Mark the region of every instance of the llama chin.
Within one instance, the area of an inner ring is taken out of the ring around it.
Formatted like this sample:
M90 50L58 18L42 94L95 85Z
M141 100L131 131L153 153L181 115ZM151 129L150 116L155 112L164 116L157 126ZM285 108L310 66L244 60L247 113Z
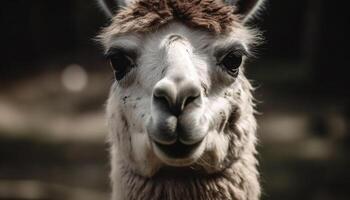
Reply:
M261 7L263 0L238 0L234 1L214 0L191 0L187 1L171 0L107 1L99 0L101 7L111 19L110 25L103 29L99 37L114 71L116 80L111 89L106 109L108 122L111 153L113 200L137 199L142 200L193 199L198 200L211 199L258 200L260 196L259 174L257 170L256 147L256 121L254 115L254 100L252 96L252 87L244 74L244 63L250 56L253 48L258 40L258 32L249 28L246 24Z

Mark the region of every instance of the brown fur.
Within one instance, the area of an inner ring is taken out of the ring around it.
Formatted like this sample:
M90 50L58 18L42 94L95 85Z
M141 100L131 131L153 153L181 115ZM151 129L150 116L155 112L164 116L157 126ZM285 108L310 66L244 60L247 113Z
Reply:
M212 0L191 0L187 1L179 0L149 0L145 1L140 1L121 10L112 20L112 25L105 29L104 33L120 34L130 32L148 32L156 29L172 20L178 20L194 28L205 29L217 34L224 33L228 31L239 19L234 13L233 7L218 1Z

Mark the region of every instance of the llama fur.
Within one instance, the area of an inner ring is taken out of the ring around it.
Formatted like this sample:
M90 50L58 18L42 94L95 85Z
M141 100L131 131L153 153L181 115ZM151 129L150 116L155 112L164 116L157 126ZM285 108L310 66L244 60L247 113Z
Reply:
M239 43L249 54L259 38L257 32L246 27L241 16L234 14L235 7L219 1L209 0L178 1L160 0L144 0L134 2L120 10L113 18L110 25L103 30L99 37L107 52L111 49L118 48L136 49L139 56L137 60L138 67L132 69L124 79L113 84L107 104L107 114L111 160L112 200L176 200L180 199L207 200L258 200L260 196L259 174L257 170L258 161L255 157L257 153L255 146L257 142L254 103L252 92L253 88L244 74L244 65L240 67L237 77L232 78L223 72L211 57L216 50L225 48L227 45ZM188 160L176 161L176 166L171 164L172 160L161 156L157 151L147 132L147 125L154 117L154 113L161 112L153 106L153 88L164 79L171 75L174 62L178 66L176 74L189 77L201 86L202 106L193 110L186 119L193 130L202 130L204 126L207 134L201 143L196 154ZM169 37L175 35L180 37L180 41L169 41ZM169 61L179 56L182 51L183 61Z

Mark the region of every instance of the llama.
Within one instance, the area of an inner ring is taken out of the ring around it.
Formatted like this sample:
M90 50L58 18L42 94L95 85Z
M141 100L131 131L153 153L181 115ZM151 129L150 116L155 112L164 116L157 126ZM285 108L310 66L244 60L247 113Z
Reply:
M108 121L111 162L112 200L258 200L260 196L259 174L257 170L256 147L256 121L254 115L254 101L251 93L252 87L244 74L244 62L251 56L252 48L258 43L259 33L246 25L262 5L262 0L124 0L113 1L98 0L101 7L111 19L110 25L104 29L98 37L105 50L106 56L110 62L115 75L115 81L111 89L106 108Z

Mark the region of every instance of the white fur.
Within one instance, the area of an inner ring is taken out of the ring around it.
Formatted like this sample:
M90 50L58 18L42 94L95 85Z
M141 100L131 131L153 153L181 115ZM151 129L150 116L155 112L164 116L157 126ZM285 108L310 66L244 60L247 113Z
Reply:
M107 39L108 48L119 46L137 49L140 53L140 57L137 62L137 68L132 71L122 80L113 86L107 106L107 117L109 121L108 125L110 128L112 148L112 178L114 183L114 199L123 199L117 195L122 192L118 180L120 176L118 168L121 163L136 173L146 177L151 177L160 168L164 165L182 166L197 162L203 162L200 158L208 152L215 155L209 166L205 166L210 174L226 166L222 165L228 150L229 140L224 132L224 127L218 128L217 121L218 111L222 112L224 116L228 116L232 112L230 108L232 103L223 97L223 92L228 91L233 95L238 91L242 89L239 81L233 79L216 65L213 55L215 49L234 43L241 43L249 52L249 46L253 41L253 35L246 29L236 29L226 36L215 37L203 31L197 31L189 28L179 23L173 23L152 34L133 34ZM152 145L146 130L147 122L159 111L152 109L152 96L153 88L162 81L168 81L175 77L184 78L205 85L210 90L209 96L203 96L203 106L190 112L188 119L202 130L208 131L208 135L196 152L189 158L182 160L174 160L167 157ZM185 39L169 44L168 39L170 35L178 35ZM126 131L121 119L122 112L129 127ZM128 82L128 87L122 86ZM241 121L246 124L251 121ZM251 139L253 145L256 139ZM127 96L125 103L122 99ZM166 69L166 74L161 72ZM246 112L252 113L252 110Z
M151 194L140 194L139 198L133 198L137 195L130 185L137 187L137 180L148 180L152 182L155 175L165 166L199 168L204 170L208 175L222 173L225 177L229 174L228 178L207 187L214 191L217 183L224 190L226 199L249 200L258 200L260 193L260 188L258 184L258 173L256 169L257 162L255 158L256 128L256 122L254 116L254 105L251 93L252 88L244 75L243 63L236 78L230 76L222 67L217 65L217 60L214 56L217 50L235 44L240 44L249 53L256 40L258 34L244 26L244 22L251 18L264 0L260 0L254 8L246 17L242 23L237 23L230 29L229 33L216 35L203 30L196 30L187 26L183 23L174 21L152 32L140 33L116 34L112 29L100 39L107 51L113 48L123 48L135 50L138 55L136 66L121 80L112 86L107 104L107 115L109 131L109 141L111 145L111 159L112 166L111 177L113 185L113 200L138 199L151 199L146 197ZM200 98L185 108L181 117L176 120L187 128L199 138L204 138L197 149L188 157L180 159L171 158L155 145L155 139L150 136L147 127L154 121L159 121L164 118L164 113L155 105L153 96L155 88L164 86L171 89L171 95L177 95L183 86L192 84L200 88ZM121 0L119 5L126 6L134 2ZM100 0L102 9L109 10L104 3ZM173 40L174 35L179 38Z

